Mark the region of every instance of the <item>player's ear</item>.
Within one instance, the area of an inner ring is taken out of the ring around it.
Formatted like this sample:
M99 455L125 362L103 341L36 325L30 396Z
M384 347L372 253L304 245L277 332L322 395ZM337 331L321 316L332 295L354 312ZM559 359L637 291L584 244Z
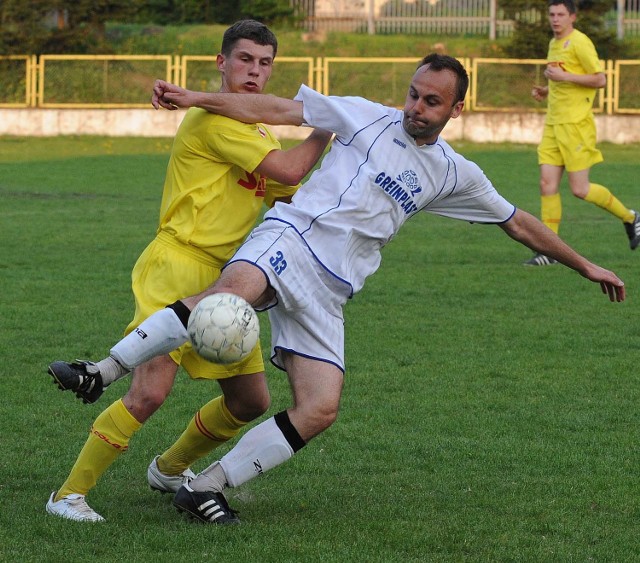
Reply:
M464 101L458 101L452 108L452 110L450 114L450 118L456 118L462 113L464 106Z

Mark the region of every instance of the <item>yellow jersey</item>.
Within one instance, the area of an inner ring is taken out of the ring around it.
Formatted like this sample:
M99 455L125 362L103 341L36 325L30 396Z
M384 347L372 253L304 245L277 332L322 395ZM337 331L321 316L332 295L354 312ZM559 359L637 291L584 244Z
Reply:
M547 124L553 125L580 122L591 114L596 91L596 89L586 87L570 82L549 81L548 107L546 118ZM574 29L568 36L562 39L551 38L547 58L548 64L558 64L566 71L573 74L593 74L603 72L602 66L594 46L588 36L578 30Z
M160 211L159 232L170 235L182 243L205 253L221 266L229 259L254 225L264 202L271 207L275 199L292 195L298 186L284 186L253 172L268 153L282 147L274 135L263 124L246 124L196 108L191 108L187 112L176 134L166 175Z

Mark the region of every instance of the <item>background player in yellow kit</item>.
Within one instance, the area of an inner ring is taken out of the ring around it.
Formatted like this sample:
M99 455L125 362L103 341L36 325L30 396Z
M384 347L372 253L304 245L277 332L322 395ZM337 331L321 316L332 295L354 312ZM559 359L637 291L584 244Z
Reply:
M255 223L263 204L290 200L299 183L319 159L331 136L328 132L316 130L301 144L285 152L266 126L243 123L194 108L187 112L175 138L167 170L156 237L140 256L132 272L132 284L137 312L124 333L132 331L147 317L183 296L201 291L217 279L221 268L232 255ZM210 363L198 356L187 343L171 353L154 359L136 368L129 391L100 414L91 427L89 437L67 479L57 492L52 493L46 508L49 513L79 521L102 521L102 517L86 503L85 496L108 467L127 449L130 438L162 404L171 390L179 365L183 366L192 378L217 379L223 394L203 406L196 414L178 441L163 454L152 461L148 471L149 485L161 491L174 492L194 474L188 469L192 463L237 434L243 426L266 411L270 403L260 345L241 363L223 366ZM257 21L245 20L233 25L225 32L217 64L222 77L221 92L244 93L261 93L270 77L278 41L267 27ZM97 362L53 362L48 370L61 389L74 391L85 402L95 402L106 386L128 372L110 358Z
M549 81L547 86L533 86L532 95L538 102L548 98L548 106L542 140L538 147L538 160L540 168L541 220L557 234L562 215L561 198L558 188L565 168L571 190L576 197L599 206L623 221L632 251L640 244L640 215L624 205L604 186L589 182L589 168L603 160L602 154L596 147L596 131L592 108L596 90L606 85L606 78L594 46L588 36L573 27L576 19L576 8L573 0L550 0L548 16L553 33L547 56L548 64L544 74ZM558 261L538 253L524 264L535 266L554 264Z

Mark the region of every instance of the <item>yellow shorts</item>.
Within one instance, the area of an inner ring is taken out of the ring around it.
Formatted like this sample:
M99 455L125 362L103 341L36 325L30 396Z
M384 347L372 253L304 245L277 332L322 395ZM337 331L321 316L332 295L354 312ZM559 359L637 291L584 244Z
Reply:
M542 139L538 147L538 163L565 167L568 172L574 172L587 169L603 160L602 154L596 147L596 135L595 122L591 116L580 122L554 125L545 124Z
M160 233L147 247L137 261L132 272L132 286L136 307L134 318L125 330L125 334L129 333L151 314L182 298L198 293L215 281L220 276L220 269L214 265L211 259L194 251L164 233ZM235 364L219 365L206 361L194 351L188 343L169 354L177 364L182 365L192 379L221 379L240 375L263 372L264 366L260 344L242 361Z

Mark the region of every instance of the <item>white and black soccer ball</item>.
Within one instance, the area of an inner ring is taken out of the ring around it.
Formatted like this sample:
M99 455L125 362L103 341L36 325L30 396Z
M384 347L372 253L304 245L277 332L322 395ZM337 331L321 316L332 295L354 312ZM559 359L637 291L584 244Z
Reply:
M202 299L194 308L189 317L187 329L192 346L205 359L215 363L228 364L237 362L245 358L256 346L259 336L259 322L256 312L247 301L236 295L228 293L216 293Z

